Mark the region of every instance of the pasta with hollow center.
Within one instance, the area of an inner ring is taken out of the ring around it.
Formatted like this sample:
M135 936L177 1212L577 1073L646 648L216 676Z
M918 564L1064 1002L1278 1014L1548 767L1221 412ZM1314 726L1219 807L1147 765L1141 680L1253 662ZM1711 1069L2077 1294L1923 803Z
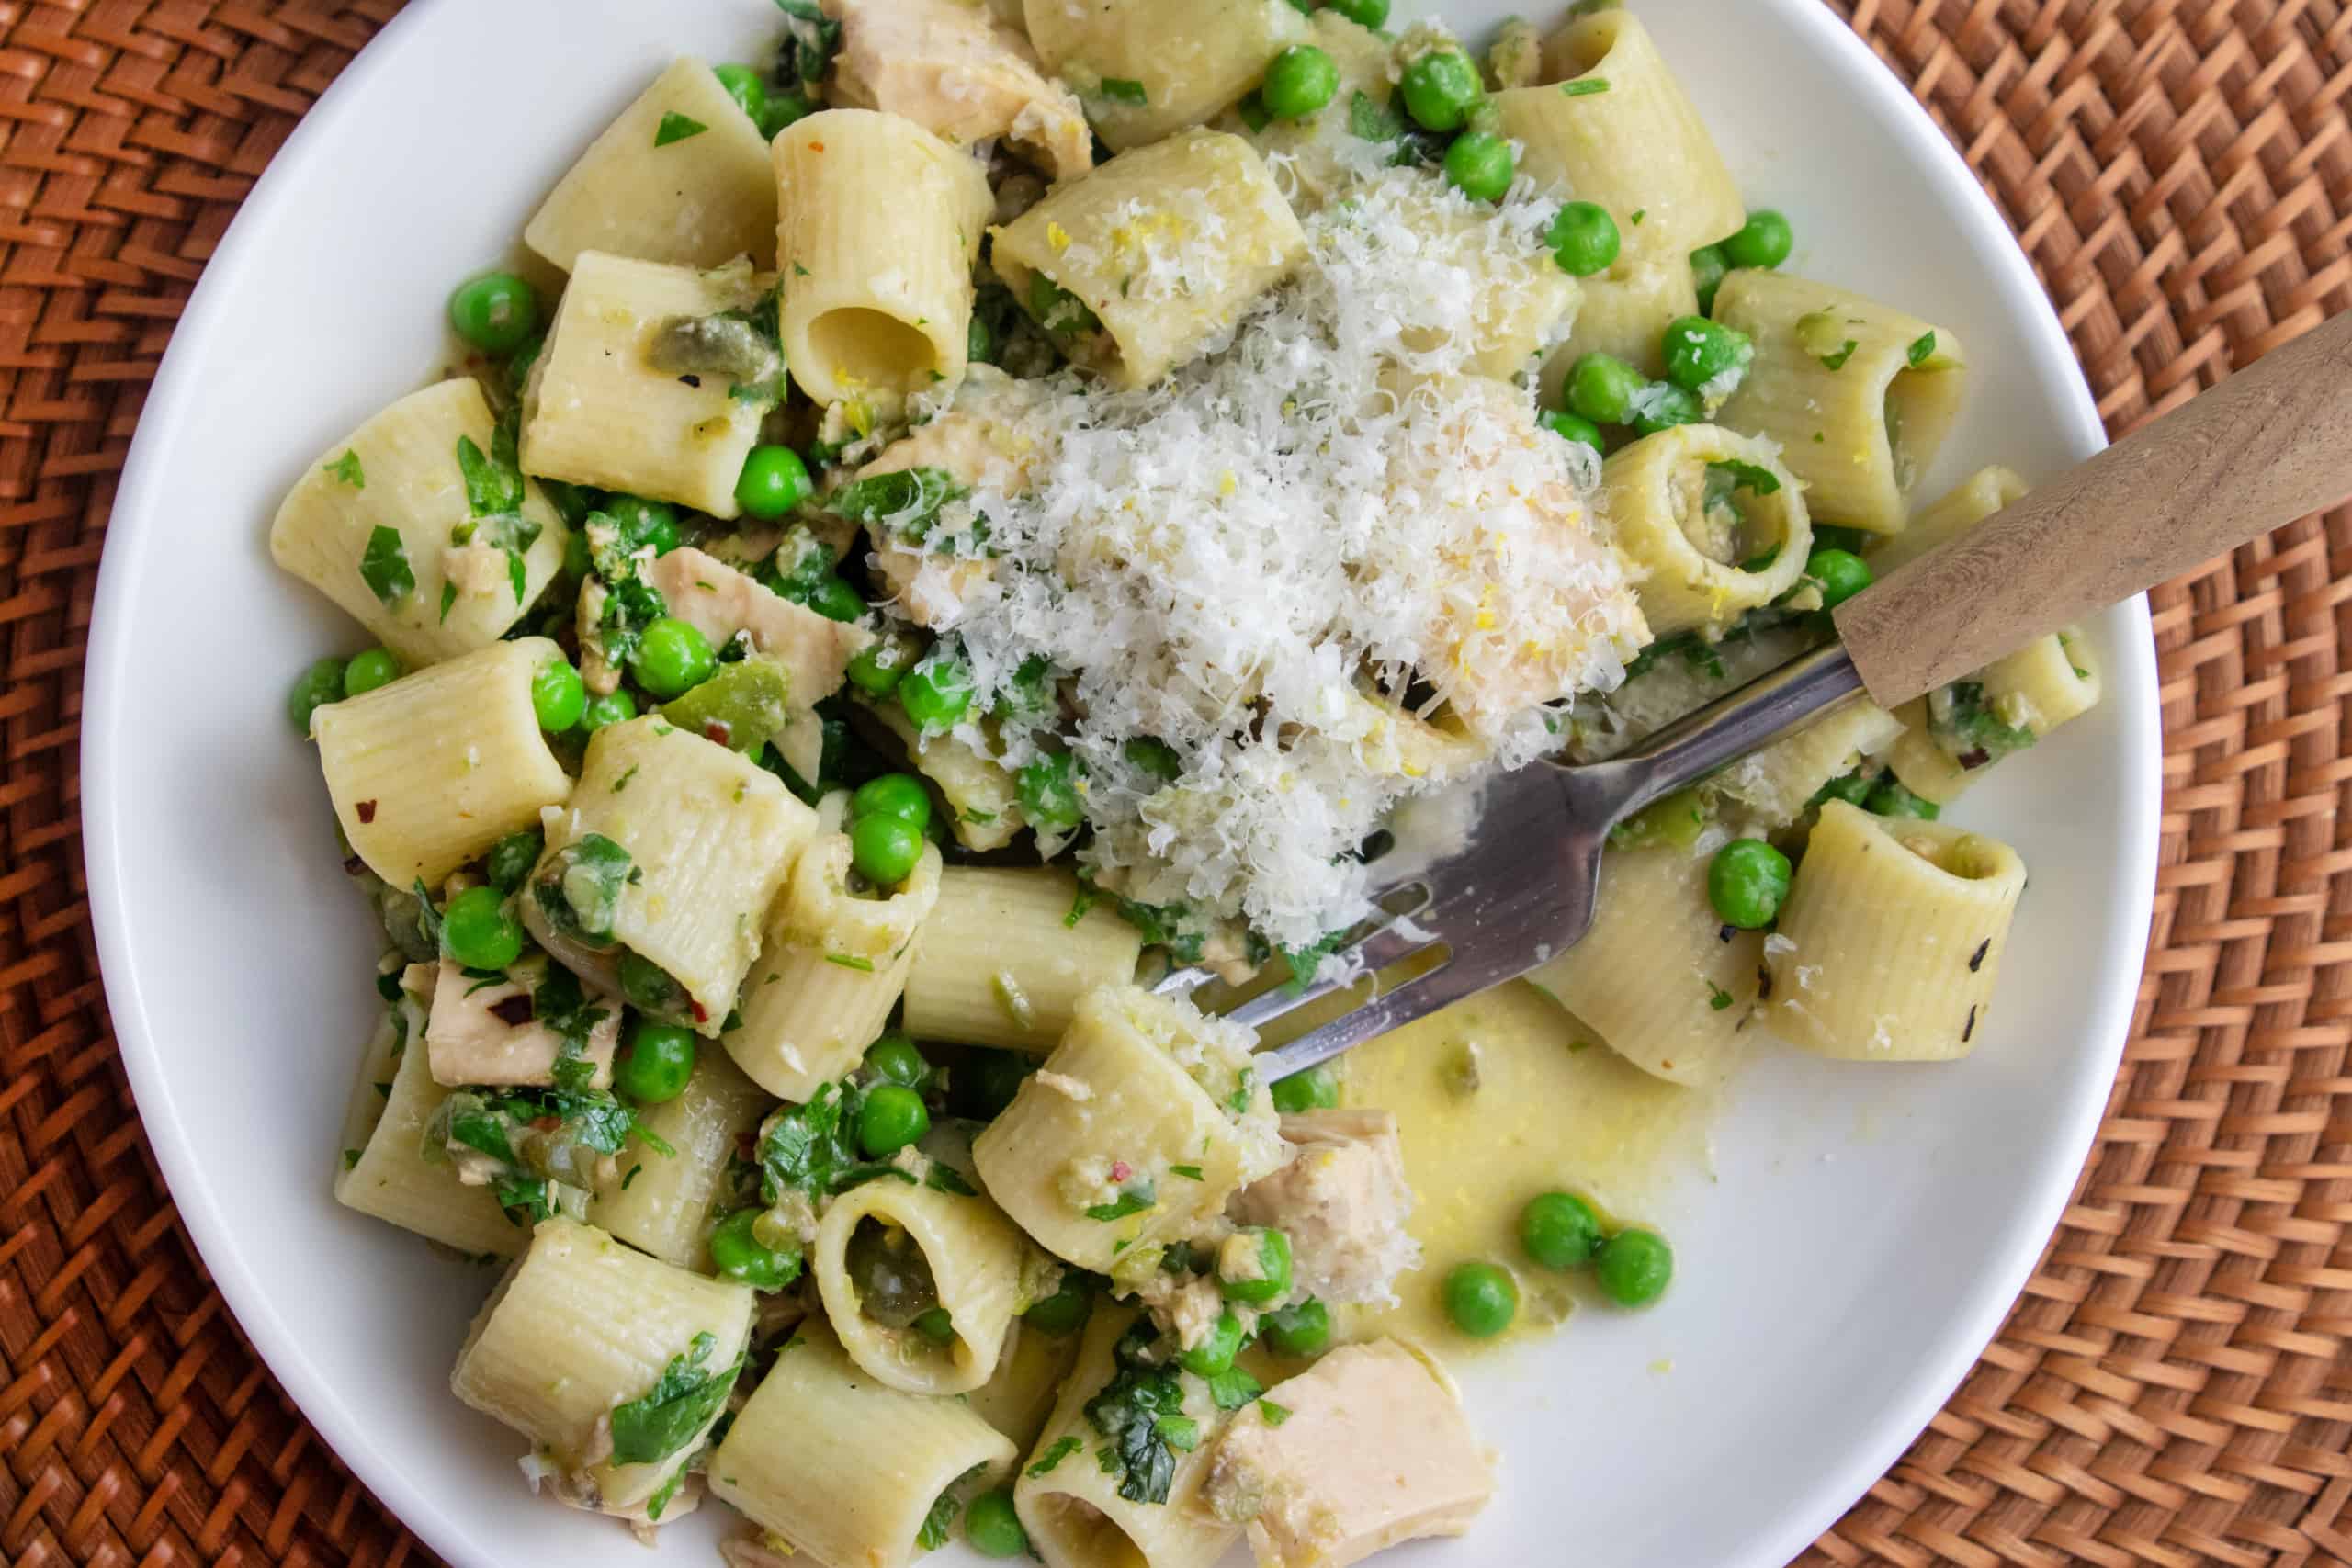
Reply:
M1931 299L1917 316L1788 272L1801 221L1746 207L1695 104L1638 16L1612 7L1512 22L1481 51L1431 23L1385 32L1386 1L780 0L774 51L759 62L658 61L520 233L565 274L556 296L505 270L458 282L448 308L467 373L396 398L300 474L271 527L272 556L382 645L313 663L286 697L291 727L318 748L344 866L380 927L379 1014L344 1123L339 1202L505 1269L457 1353L457 1395L513 1430L537 1490L650 1535L707 1498L729 1510L733 1568L894 1568L950 1541L1067 1568L1204 1568L1244 1540L1261 1568L1348 1564L1405 1540L1471 1531L1500 1479L1445 1364L1595 1304L1638 1310L1672 1287L1673 1247L1612 1200L1608 1160L1772 1050L1919 1063L2015 1047L1987 1022L2026 874L2016 850L1938 817L1971 781L2095 705L2100 667L2081 634L2051 637L1894 714L1857 700L1615 826L1590 933L1499 994L1391 1036L1374 1063L1271 1077L1262 1049L1363 995L1342 939L1396 907L1374 897L1463 834L1484 781L1546 760L1600 762L1831 637L1835 605L2016 499L2024 479L1994 468L1913 513L1966 386L1966 355ZM1308 984L1317 996L1261 1037L1223 1012Z

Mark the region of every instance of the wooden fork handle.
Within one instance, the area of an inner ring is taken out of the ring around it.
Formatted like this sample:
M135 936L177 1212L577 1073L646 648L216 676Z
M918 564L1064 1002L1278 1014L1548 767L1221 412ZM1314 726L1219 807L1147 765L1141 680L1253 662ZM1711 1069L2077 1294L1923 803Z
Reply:
M2180 574L2258 536L2352 497L2352 311L2297 338L1836 608L1834 620L1872 699L1889 708L1960 679L2050 632Z

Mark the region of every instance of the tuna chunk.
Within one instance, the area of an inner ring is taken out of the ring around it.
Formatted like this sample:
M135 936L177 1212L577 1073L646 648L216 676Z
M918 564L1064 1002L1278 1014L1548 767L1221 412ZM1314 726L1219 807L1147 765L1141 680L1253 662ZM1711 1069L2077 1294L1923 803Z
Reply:
M1006 139L1056 179L1072 177L1091 168L1091 137L1079 100L1065 87L1046 77L1025 36L967 0L823 0L823 10L844 27L834 82L843 103L901 115L956 144Z
M1374 1110L1330 1110L1284 1116L1280 1130L1295 1155L1284 1166L1235 1195L1227 1213L1237 1224L1280 1227L1291 1241L1299 1290L1335 1303L1392 1301L1395 1277L1419 1265L1419 1247L1405 1227L1414 1200L1405 1177L1396 1120L1390 1112Z
M459 964L446 959L440 963L424 1035L431 1076L441 1086L555 1086L554 1069L563 1046L562 1037L534 1015L531 982L537 977L533 967L519 964L507 980L487 981L470 977ZM587 1036L585 1055L593 1066L592 1087L608 1088L619 1025L619 1006L608 1003Z
M1494 1481L1484 1453L1450 1389L1426 1362L1396 1340L1385 1338L1331 1351L1312 1371L1274 1386L1265 1400L1289 1414L1276 1426L1262 1408L1246 1409L1232 1421L1214 1450L1204 1495L1220 1517L1245 1526L1259 1568L1342 1568L1402 1540L1463 1534L1494 1493Z

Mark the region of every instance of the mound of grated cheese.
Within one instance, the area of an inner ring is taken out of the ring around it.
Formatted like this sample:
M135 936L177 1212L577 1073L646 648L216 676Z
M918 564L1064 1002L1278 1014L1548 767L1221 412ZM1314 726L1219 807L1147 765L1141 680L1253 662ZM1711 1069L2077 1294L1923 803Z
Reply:
M975 389L1000 454L938 532L994 557L986 576L957 576L949 623L975 675L977 715L1037 655L1073 681L1084 807L1095 833L1080 855L1105 886L1139 902L1240 918L1275 944L1301 947L1369 912L1354 850L1407 797L1533 758L1552 746L1550 704L1577 692L1612 688L1646 634L1620 562L1591 513L1599 459L1538 426L1531 390L1467 373L1510 295L1496 285L1498 261L1551 265L1542 237L1554 209L1523 182L1501 205L1472 204L1425 171L1366 166L1350 197L1308 220L1309 254L1294 278L1246 314L1217 349L1150 389L1110 393L1070 376ZM1015 768L1036 753L1039 734L975 720L956 731L966 742ZM1128 760L1127 743L1146 737L1174 748L1183 772L1166 783ZM1414 712L1381 697L1412 691Z

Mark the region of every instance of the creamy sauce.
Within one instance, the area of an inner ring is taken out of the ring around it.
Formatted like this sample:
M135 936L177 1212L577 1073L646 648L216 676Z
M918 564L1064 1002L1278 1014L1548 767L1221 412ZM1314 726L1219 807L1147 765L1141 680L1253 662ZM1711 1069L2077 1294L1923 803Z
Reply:
M1570 1314L1579 1295L1593 1299L1589 1274L1563 1275L1539 1267L1522 1254L1517 1237L1518 1212L1530 1198L1555 1188L1575 1191L1593 1201L1609 1222L1644 1220L1673 1175L1702 1165L1713 1097L1650 1077L1600 1044L1596 1035L1532 985L1514 981L1359 1046L1343 1060L1343 1104L1388 1110L1397 1117L1408 1177L1417 1199L1409 1227L1424 1251L1423 1268L1398 1280L1396 1307L1359 1309L1345 1330L1351 1338L1386 1333L1407 1337L1450 1355L1552 1328ZM1503 1265L1518 1282L1521 1303L1510 1331L1489 1341L1474 1340L1453 1327L1440 1298L1442 1281L1454 1264L1476 1258Z

